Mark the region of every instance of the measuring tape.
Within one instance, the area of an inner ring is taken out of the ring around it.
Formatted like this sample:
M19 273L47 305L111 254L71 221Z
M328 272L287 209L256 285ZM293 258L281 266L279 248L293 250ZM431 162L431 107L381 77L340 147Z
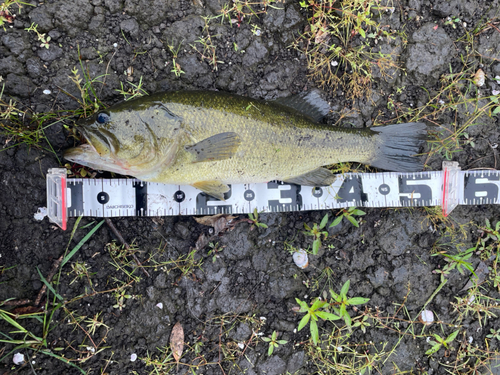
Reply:
M284 212L344 208L352 206L361 207L391 207L442 206L445 217L458 205L500 204L500 170L488 170L461 171L457 162L443 162L443 171L435 171L408 173L385 172L381 173L349 173L338 175L336 180L331 186L318 188L273 181L268 183L230 185L230 191L225 194L225 202L214 198L189 185L170 185L140 181L136 179L93 179L67 178L67 171L63 168L49 169L47 177L47 217L65 230L68 218L82 216L101 217L194 215L209 215L222 213L241 214L252 213L256 208L258 212Z

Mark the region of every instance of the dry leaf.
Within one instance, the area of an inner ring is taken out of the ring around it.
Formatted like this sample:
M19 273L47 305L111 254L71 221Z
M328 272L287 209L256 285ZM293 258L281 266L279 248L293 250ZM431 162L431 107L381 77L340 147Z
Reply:
M198 218L194 218L197 222L203 225L212 226L214 229L214 235L218 235L221 232L229 228L229 223L237 217L231 215L225 214L216 214L218 215L206 216Z
M184 333L182 325L178 321L174 326L171 333L170 340L170 346L172 350L174 358L178 364L183 352L184 340Z
M480 262L476 268L475 271L477 278L473 275L470 278L466 284L459 292L461 292L465 291L469 289L475 285L478 285L482 283L486 280L486 276L489 274L489 270L487 265L482 261L480 261Z
M208 244L210 241L210 240L206 235L202 233L197 240L195 246L197 250L201 250L205 248Z

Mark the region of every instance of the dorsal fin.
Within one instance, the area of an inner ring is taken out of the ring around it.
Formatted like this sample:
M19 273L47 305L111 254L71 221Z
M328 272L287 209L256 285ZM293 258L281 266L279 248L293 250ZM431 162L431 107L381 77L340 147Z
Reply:
M330 111L330 105L321 96L321 91L317 89L314 89L309 91L297 94L289 97L279 98L275 100L275 102L285 106L290 107L300 112L304 115L312 119L313 121L318 122Z

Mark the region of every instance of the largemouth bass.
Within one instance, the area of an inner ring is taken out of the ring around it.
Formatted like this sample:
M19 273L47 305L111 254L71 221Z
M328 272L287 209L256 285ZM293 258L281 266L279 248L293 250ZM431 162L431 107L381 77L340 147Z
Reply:
M426 125L422 123L409 123L361 129L350 129L319 124L317 121L329 111L329 106L315 91L297 95L286 100L263 101L220 92L194 91L180 91L154 94L111 107L77 123L78 127L88 143L66 151L64 158L91 168L133 176L144 181L183 185L189 184L221 200L229 188L227 184L266 182L276 180L311 186L328 186L334 182L335 176L323 166L344 162L357 162L392 171L417 171L422 169L420 161L415 157L426 138Z

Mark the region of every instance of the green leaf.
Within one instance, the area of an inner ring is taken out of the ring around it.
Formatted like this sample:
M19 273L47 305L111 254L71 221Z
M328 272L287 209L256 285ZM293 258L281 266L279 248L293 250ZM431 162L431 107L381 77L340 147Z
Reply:
M61 267L63 267L67 261L69 261L71 258L81 247L102 225L105 221L106 220L103 220L96 225L92 228L92 229L72 250L68 255L66 255L61 263Z
M315 311L324 306L327 302L325 301L323 301L318 298L319 299L316 299L311 307L311 310L314 311Z
M328 221L328 212L323 218L320 224L319 229L323 229L326 225Z
M348 312L344 312L346 313L344 314L343 317L346 323L350 330L352 323L352 321L350 316Z
M311 228L305 223L304 222L304 226L306 230L311 231Z
M274 345L270 344L272 345L269 345L268 352L268 356L271 356L273 352L274 348Z
M371 299L368 298L358 297L354 297L346 301L350 305L358 305L366 303Z
M430 356L431 355L435 353L440 349L441 345L439 344L437 345L432 347L432 348L425 352L425 354Z
M353 217L349 215L347 216L346 216L349 221L356 227L359 227L359 224L357 220Z
M350 280L347 280L344 284L341 290L340 295L342 296L346 296L349 289L350 284Z
M42 274L40 270L36 266L39 275L42 281L51 292L61 301L65 300L56 292L52 286L45 278Z
M498 106L494 109L493 114L494 115L498 115L496 114L500 113L500 106Z
M298 331L299 331L306 326L309 321L311 315L310 314L306 314L301 320L298 327Z
M358 209L356 209L353 211L353 215L356 215L361 216L367 214L363 211Z
M278 344L283 345L287 344L288 341L286 340L278 340L278 342L277 340Z
M311 336L315 345L317 345L317 344L319 340L319 333L318 329L317 324L314 320L311 320L310 328Z
M346 313L347 315L346 307L346 306L347 305L344 304L340 305L340 316L342 316L343 317Z
M433 334L434 338L440 343L442 343L444 341L443 338L442 338L438 335L437 334Z
M458 330L454 332L449 335L445 340L446 343L450 343L455 339L459 332L459 330Z
M312 251L313 255L317 255L319 251L319 248L321 244L321 240L319 238L315 240L314 240L313 244L313 248Z
M330 288L330 293L333 299L334 299L338 302L342 301L341 300L341 297L331 289Z
M262 340L266 342L270 342L272 340L270 338L266 337L262 337Z
M309 308L306 302L304 301L298 300L300 299L296 298L296 301L300 306L301 307L300 312L305 312L309 311Z
M358 29L358 30L360 34L363 38L367 38L366 37L365 31L361 28Z
M329 227L333 227L339 224L341 221L343 217L344 216L338 216L330 225Z
M331 320L329 321L335 320L339 320L340 318L340 317L334 314L323 311L320 311L315 314L320 318L324 320Z

